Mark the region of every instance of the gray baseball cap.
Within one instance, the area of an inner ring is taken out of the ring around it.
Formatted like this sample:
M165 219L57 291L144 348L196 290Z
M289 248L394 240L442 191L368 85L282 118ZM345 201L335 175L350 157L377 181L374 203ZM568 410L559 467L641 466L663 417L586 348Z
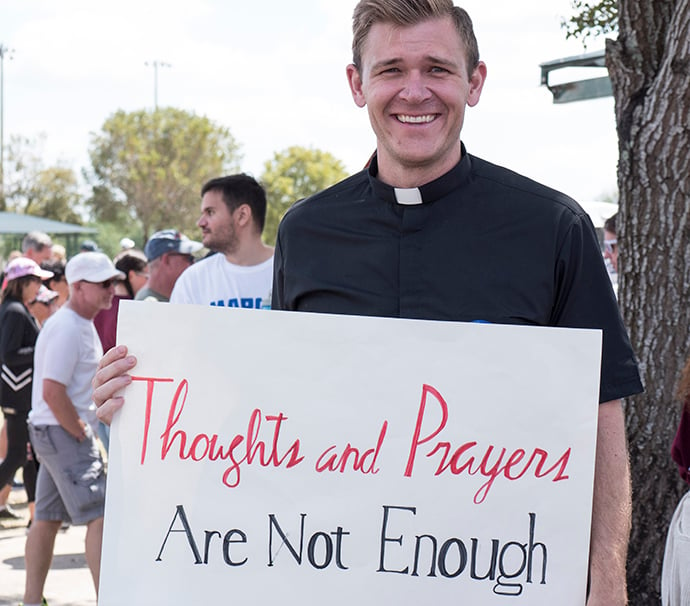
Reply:
M184 254L192 254L202 249L204 244L191 240L176 230L168 229L154 233L145 245L144 252L149 262L168 252L174 252Z

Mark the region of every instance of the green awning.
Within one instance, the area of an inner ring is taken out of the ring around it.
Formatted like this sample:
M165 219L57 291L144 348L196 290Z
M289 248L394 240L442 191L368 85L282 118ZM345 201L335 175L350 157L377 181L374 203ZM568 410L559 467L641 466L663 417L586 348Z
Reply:
M69 235L92 234L97 233L96 229L35 216L8 212L0 212L0 235L24 235L32 231L39 231L51 235Z

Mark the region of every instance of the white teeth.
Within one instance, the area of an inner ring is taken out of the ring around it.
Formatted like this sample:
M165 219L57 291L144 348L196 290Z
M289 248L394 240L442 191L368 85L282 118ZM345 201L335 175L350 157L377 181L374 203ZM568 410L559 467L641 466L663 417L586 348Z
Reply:
M401 122L406 123L428 123L434 120L436 116L432 115L413 116L407 115L396 115L397 119Z

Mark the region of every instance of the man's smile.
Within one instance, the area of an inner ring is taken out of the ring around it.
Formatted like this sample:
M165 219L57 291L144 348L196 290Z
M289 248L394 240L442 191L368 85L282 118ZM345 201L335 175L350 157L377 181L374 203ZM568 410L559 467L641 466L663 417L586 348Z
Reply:
M403 123L418 124L429 123L436 119L437 115L433 114L425 115L414 116L412 115L398 114L395 116L398 121Z

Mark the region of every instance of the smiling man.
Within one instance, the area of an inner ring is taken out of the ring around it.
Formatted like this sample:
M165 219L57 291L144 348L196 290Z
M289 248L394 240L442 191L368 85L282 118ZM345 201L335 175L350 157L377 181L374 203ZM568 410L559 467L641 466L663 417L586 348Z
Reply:
M603 329L603 344L588 605L626 605L625 563L630 523L630 485L621 399L642 390L637 367L606 271L592 223L580 206L567 196L467 153L460 139L466 108L478 104L488 70L480 57L470 17L450 0L362 0L355 9L353 21L353 62L346 70L354 102L367 109L378 147L367 169L291 208L281 224L276 245L273 302L274 309L427 319Z
M469 154L460 139L466 108L478 104L487 72L479 53L470 17L450 0L363 0L355 7L353 22L353 62L346 70L354 102L367 109L378 147L367 169L293 206L280 224L274 260L273 309L438 320L602 329L603 339L591 544L589 606L622 606L627 603L625 567L631 504L629 468L620 398L642 391L638 370L590 219L575 201L563 194ZM124 402L116 393L129 382L136 359L121 346L104 357L94 383L99 416L107 420Z
M461 19L454 20L450 18L425 20L414 27L400 27L390 22L375 22L359 48L354 48L354 63L348 66L347 73L354 100L359 107L367 106L372 127L377 137L378 178L399 187L414 187L431 181L453 168L461 158L460 134L466 107L478 104L487 69L479 59L475 41L467 47L456 28L466 26Z

